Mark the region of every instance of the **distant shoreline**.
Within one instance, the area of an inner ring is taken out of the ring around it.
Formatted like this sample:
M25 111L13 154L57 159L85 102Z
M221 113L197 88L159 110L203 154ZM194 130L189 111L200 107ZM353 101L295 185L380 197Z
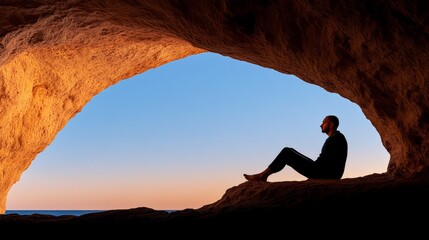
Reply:
M102 212L105 211L110 211L108 210L6 210L5 214L7 215L12 214L27 215L40 214L44 215L61 216L65 215L80 216L85 214ZM177 210L158 210L161 211L165 211L169 213L176 211Z
M6 210L5 215L11 214L28 215L38 214L49 215L57 216L68 215L79 216L90 213L95 213L104 211L106 210Z

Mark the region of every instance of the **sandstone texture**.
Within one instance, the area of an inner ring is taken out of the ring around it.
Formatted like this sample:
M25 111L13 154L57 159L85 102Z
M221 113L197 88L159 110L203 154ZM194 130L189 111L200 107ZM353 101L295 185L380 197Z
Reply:
M412 178L419 179L428 174L429 128L429 1L390 1L380 0L364 1L256 0L252 1L216 0L187 1L173 0L150 1L142 0L65 0L2 0L0 6L0 212L4 212L8 191L30 165L35 156L46 148L70 119L78 113L93 96L117 82L147 70L184 57L206 51L214 52L297 76L308 83L316 84L331 92L335 92L359 105L365 115L375 127L391 157L386 176L397 181Z

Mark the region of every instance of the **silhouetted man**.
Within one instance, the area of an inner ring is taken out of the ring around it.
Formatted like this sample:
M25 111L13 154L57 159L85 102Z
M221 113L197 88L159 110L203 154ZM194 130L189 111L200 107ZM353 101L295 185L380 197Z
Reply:
M323 146L319 157L314 161L298 152L294 148L285 147L265 170L257 174L251 175L244 174L245 178L250 181L267 181L267 178L272 174L278 172L288 165L304 176L310 179L341 179L344 172L348 147L346 139L342 133L338 131L339 121L337 117L333 115L330 115L325 117L320 127L322 132L327 134L328 136Z

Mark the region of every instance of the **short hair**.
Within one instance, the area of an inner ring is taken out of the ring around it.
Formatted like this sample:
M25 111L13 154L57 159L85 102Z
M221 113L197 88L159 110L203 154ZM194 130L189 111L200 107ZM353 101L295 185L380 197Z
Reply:
M333 115L328 115L327 117L332 124L334 124L334 128L337 129L339 125L339 121L338 117L337 117Z

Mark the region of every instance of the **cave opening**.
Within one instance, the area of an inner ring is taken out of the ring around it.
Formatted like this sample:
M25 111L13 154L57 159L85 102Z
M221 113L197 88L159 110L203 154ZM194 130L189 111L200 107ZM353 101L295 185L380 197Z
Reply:
M343 178L353 178L386 171L390 156L383 146L379 135L357 105L337 94L328 92L318 86L309 84L296 77L213 53L202 53L178 60L140 74L113 85L94 97L58 134L55 139L32 163L8 194L7 209L106 209L129 208L144 206L161 210L175 210L200 207L218 200L229 187L245 182L242 173L259 171L269 163L283 146L291 146L315 160L326 137L320 131L319 126L325 115L334 114L340 118L340 129L347 137L349 144L349 154ZM290 169L286 169L269 179L271 181L305 180Z

